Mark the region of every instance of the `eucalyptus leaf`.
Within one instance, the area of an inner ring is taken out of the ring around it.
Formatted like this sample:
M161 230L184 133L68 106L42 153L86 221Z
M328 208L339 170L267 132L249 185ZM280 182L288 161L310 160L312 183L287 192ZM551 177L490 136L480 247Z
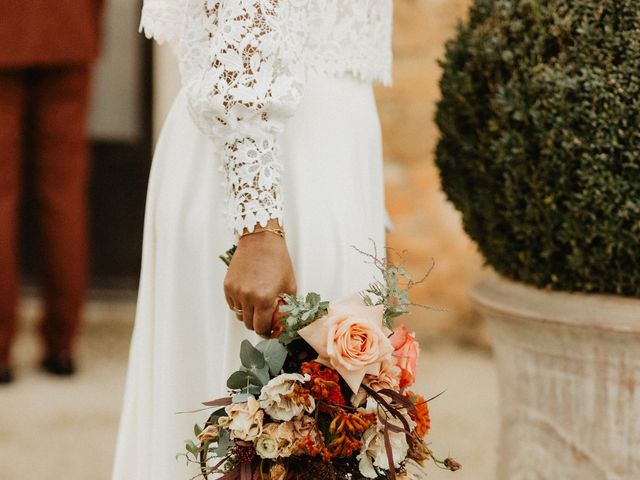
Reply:
M229 431L224 429L221 429L219 438L217 443L218 444L214 452L214 455L219 458L226 457L228 450L234 445L230 438Z
M237 390L245 388L250 384L250 379L251 373L246 371L237 371L230 376L227 381L227 387L233 390Z
M262 388L258 386L254 385L250 385L246 390L247 393L255 396L259 396L262 390Z
M248 340L245 340L241 343L240 358L243 366L249 369L257 368L259 369L265 366L265 359L262 353L251 344Z
M197 456L199 452L199 448L195 445L193 441L189 440L185 442L185 447L188 452L195 456Z
M266 364L260 369L252 370L248 370L246 373L248 377L249 384L261 387L265 385L269 381L268 368ZM246 385L242 388L246 388L250 385Z
M264 356L265 360L268 365L269 370L272 376L278 375L282 369L287 357L287 350L277 339L272 339L259 342L256 347Z
M219 418L226 416L227 416L225 408L221 408L213 412L209 417L207 421L207 424L213 425L217 425L218 423Z
M253 381L251 382L253 385L262 386L266 385L270 381L269 370L269 366L265 364L262 368L258 369L251 369L250 372L258 378L260 382L259 384Z
M304 297L300 296L286 295L283 298L285 303L280 307L280 311L287 314L286 319L283 325L283 330L277 341L284 345L287 345L299 337L297 332L321 317L327 314L328 302L323 302L319 294L311 292Z
M197 424L195 425L194 426L194 433L195 437L197 437L202 433L203 429Z
M239 393L233 396L233 403L243 403L247 402L250 396L250 394L246 393Z

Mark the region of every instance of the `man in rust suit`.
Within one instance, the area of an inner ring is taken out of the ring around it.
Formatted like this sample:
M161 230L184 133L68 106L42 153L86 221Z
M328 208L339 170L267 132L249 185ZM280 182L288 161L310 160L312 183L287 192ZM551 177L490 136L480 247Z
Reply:
M87 219L86 190L88 178L88 149L86 121L91 68L97 55L99 39L101 0L0 0L0 383L9 383L12 378L10 351L16 328L17 302L19 286L18 263L18 212L22 180L23 152L26 144L34 156L34 177L45 311L41 326L44 349L42 366L51 373L63 375L74 373L73 346L78 327L87 281Z

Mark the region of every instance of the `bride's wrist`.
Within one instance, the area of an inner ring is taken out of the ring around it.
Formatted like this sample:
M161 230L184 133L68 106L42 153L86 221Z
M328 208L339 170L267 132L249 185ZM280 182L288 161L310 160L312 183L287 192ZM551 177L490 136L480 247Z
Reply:
M238 244L241 241L250 237L256 237L256 241L260 237L271 237L275 236L284 239L285 237L285 232L277 220L273 219L267 223L264 227L260 225L256 225L253 230L244 229L244 231L239 235Z

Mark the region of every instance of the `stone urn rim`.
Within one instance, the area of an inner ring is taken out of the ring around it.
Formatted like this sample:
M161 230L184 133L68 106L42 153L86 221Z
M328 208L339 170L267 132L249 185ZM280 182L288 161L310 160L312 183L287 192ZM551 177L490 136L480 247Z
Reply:
M544 290L511 280L492 272L472 288L469 294L472 302L480 311L493 313L504 319L516 319L567 325L583 328L631 333L640 333L640 299L614 295L578 293Z

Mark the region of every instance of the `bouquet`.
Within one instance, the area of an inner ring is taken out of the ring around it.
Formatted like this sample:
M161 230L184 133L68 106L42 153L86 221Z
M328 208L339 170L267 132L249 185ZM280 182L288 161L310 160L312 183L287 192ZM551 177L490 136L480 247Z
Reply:
M403 268L390 265L371 254L384 279L373 282L366 291L349 295L342 299L329 302L312 292L304 296L283 296L274 315L272 338L253 345L245 340L241 345L240 358L241 366L227 381L229 396L203 404L214 410L202 426L197 424L194 429L196 440L187 442L185 455L188 461L199 465L200 477L207 479L212 476L226 480L306 480L423 479L427 460L454 472L461 466L451 458L440 460L435 457L425 440L430 428L429 399L409 389L415 381L419 346L414 335L402 325L395 326L395 320L409 311L408 291L414 284ZM232 251L224 259L228 262Z

